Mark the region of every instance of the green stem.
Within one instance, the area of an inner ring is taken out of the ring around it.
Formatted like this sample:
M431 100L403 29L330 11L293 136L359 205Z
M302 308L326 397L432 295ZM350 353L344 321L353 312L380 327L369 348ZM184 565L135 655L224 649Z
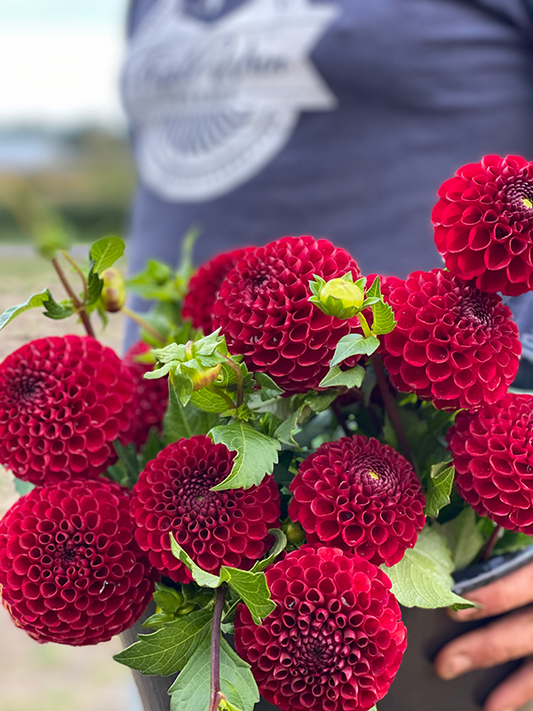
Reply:
M52 258L52 263L68 295L72 301L74 309L78 314L83 324L87 334L91 337L95 339L95 334L92 328L89 317L83 304L79 300L73 290L56 258Z
M121 310L122 313L133 321L153 337L158 340L164 345L166 344L166 339L157 331L140 316L136 313L132 311L127 307L123 306Z
M237 389L237 401L236 408L240 407L243 403L244 399L244 387L242 371L237 363L227 356L224 356L226 364L234 371L236 377Z
M480 558L481 563L485 561L490 557L497 542L500 536L501 531L504 531L503 527L499 525L495 525L494 529L482 552Z
M65 250L61 250L61 253L64 257L76 271L82 281L84 293L83 304L87 303L88 293L88 286L86 278L84 274L80 268L77 264Z
M224 584L217 589L215 603L212 625L211 640L211 689L209 706L208 711L217 711L222 697L221 693L220 672L220 655L221 623L226 591Z
M372 362L376 375L377 381L385 407L397 436L399 443L401 452L412 465L417 475L419 475L418 468L399 415L396 403L390 389L381 358L378 352L374 352L371 357Z
M357 314L357 317L359 321L362 328L364 337L367 338L373 335L371 331L370 327L366 318L363 314L362 312L361 312Z

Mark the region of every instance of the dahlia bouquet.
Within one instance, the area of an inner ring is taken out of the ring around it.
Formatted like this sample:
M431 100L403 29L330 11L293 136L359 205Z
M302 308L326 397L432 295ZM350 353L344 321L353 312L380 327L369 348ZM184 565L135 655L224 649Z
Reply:
M533 541L533 395L512 391L521 352L518 330L501 296L517 296L533 288L533 165L518 157L490 157L462 168L441 187L433 215L436 243L446 266L402 278L380 275L362 276L355 259L323 238L292 237L219 255L193 273L190 263L191 237L179 271L152 260L144 271L125 282L114 265L125 247L119 238L105 238L92 246L87 267L66 256L72 273L53 261L69 298L58 303L47 288L0 316L0 329L27 308L42 307L49 318L79 317L88 336L47 337L25 344L0 364L0 463L11 470L24 493L0 521L0 591L14 622L39 642L92 645L141 624L145 631L115 659L145 675L176 676L169 690L172 711L251 711L261 696L283 711L369 711L385 695L398 670L407 641L399 604L428 608L471 605L452 591L452 572L495 553L518 550ZM141 339L121 358L96 340L91 317L112 318L121 311L139 323ZM124 306L126 289L152 300L151 310L140 316ZM81 280L81 292L72 286L72 276Z

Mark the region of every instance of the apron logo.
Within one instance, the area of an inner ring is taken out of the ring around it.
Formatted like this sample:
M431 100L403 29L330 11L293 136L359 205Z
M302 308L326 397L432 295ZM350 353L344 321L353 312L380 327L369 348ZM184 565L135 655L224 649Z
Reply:
M309 54L338 14L338 8L330 4L312 4L307 0L251 0L211 23L205 23L184 13L182 0L160 0L132 38L124 69L122 86L125 109L136 132L135 149L139 171L145 184L162 198L178 201L203 201L219 197L249 180L271 161L290 139L301 111L321 111L335 109L336 100L309 58Z

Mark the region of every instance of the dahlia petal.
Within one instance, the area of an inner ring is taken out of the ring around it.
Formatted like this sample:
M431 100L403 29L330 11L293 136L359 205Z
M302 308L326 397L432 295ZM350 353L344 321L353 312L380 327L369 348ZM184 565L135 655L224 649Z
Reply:
M129 440L134 403L133 380L114 352L91 338L70 335L62 337L42 338L27 344L8 356L0 366L0 419L7 417L11 421L8 430L0 440L0 462L13 469L17 476L35 484L54 483L75 477L79 478L96 477L117 459L110 444L115 438L125 445ZM116 418L119 414L125 423L117 428ZM95 401L99 390L103 391L102 402ZM108 426L113 421L111 434Z
M329 363L339 340L348 333L360 330L357 318L345 322L325 314L308 300L311 295L308 282L315 274L327 280L343 276L349 271L356 279L360 275L357 265L344 250L336 248L325 240L316 240L308 236L298 237L287 237L260 248L246 252L221 283L214 306L214 327L220 327L231 353L242 354L249 367L268 373L286 392L304 392L317 387L329 368ZM260 321L253 320L260 315Z
M145 468L133 490L131 513L137 526L135 538L142 549L158 557L152 559L155 567L173 580L185 582L191 579L184 566L170 551L170 532L193 559L204 569L217 573L222 565L247 569L266 553L272 542L267 530L279 526L280 505L278 489L272 477L267 475L262 483L247 490L237 489L219 492L210 491L212 487L228 476L235 454L222 444L216 445L205 435L180 440L166 447ZM164 508L166 516L161 516L160 505Z
M18 535L20 522L40 533L37 538L34 532L25 534L26 544L35 543L28 556L19 554L14 560L0 554L0 583L4 601L17 625L40 642L49 641L73 645L95 644L107 640L127 628L141 616L151 598L156 573L131 536L126 544L116 536L120 528L105 526L107 514L100 516L98 512L100 504L108 509L112 505L114 518L124 528L131 528L132 523L129 512L129 491L102 479L60 483L36 488L18 500L0 522L0 546L8 545L11 538ZM136 576L113 563L126 555L135 561ZM88 513L71 513L84 508L73 503L89 499L96 508ZM96 535L81 532L88 526L91 516ZM129 593L134 584L136 591L135 597ZM54 537L46 531L58 530Z

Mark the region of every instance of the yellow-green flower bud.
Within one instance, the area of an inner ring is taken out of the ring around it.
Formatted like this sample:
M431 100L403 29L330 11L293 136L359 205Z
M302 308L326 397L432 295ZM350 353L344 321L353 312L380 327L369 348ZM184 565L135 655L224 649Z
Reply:
M294 545L298 545L302 544L306 540L305 531L299 523L290 521L288 518L282 525L282 530L285 534L287 538L288 543Z
M350 308L360 309L364 300L364 292L355 284L342 278L335 278L325 284L320 291L319 294L321 301L325 302L328 297L332 297L340 301L343 309L352 309Z
M193 383L193 391L201 390L211 383L219 376L222 366L220 363L211 368L198 370L191 373L190 376Z
M126 297L126 292L123 277L117 269L110 267L104 271L101 275L103 282L103 287L101 295L101 300L106 311L111 312L117 312L121 310L125 303Z

